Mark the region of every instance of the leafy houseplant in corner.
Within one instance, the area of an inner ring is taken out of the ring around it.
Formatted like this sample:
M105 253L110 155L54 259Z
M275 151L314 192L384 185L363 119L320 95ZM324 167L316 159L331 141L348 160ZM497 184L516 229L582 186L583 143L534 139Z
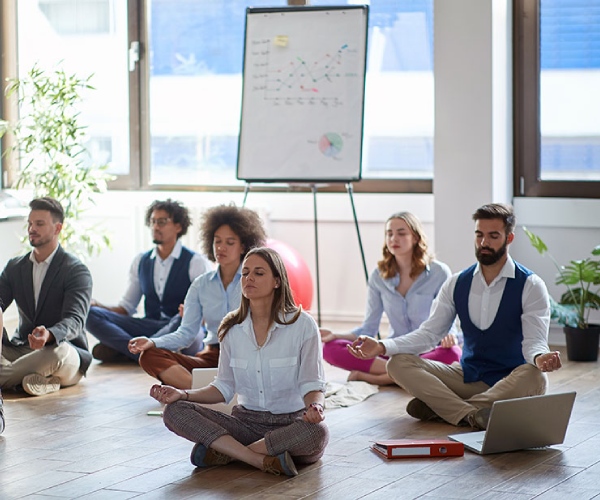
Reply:
M15 185L15 189L32 188L34 197L50 196L58 200L65 210L65 224L60 236L60 243L69 251L77 255L83 260L100 252L103 247L110 247L110 239L105 230L97 225L86 224L83 219L84 212L93 205L95 194L107 191L107 181L115 178L107 172L108 165L94 165L86 148L86 127L82 124L79 109L85 91L93 89L89 82L91 77L84 79L68 74L63 69L55 69L47 72L35 65L22 79L10 79L6 91L7 97L16 96L22 117L14 124L8 124L7 130L16 139L13 151L19 155L20 167Z
M600 255L600 245L595 247L591 252L592 257L581 260L572 260L565 266L560 266L554 258L543 241L524 227L526 233L532 245L541 255L548 254L558 271L555 284L564 285L568 288L557 302L551 298L552 319L563 325L566 341L568 358L573 361L596 361L598 357L598 351L600 336L600 325L589 324L590 311L600 309L600 259L593 259Z

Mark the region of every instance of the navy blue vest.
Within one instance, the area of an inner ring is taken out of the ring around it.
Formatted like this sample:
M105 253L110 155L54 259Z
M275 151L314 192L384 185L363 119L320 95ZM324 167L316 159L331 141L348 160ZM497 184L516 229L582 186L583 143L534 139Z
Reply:
M189 265L194 253L185 247L183 247L179 258L174 260L165 285L162 301L159 298L154 287L154 271L155 259L150 258L152 251L149 251L143 255L140 261L138 272L141 289L144 296L145 317L153 319L158 319L166 317L171 317L178 313L178 306L183 303L188 289L191 284L189 273Z
M515 278L508 278L496 316L490 327L486 330L481 330L472 323L468 310L468 298L471 287L475 265L461 272L457 280L454 292L454 302L461 324L464 336L463 354L461 360L465 383L480 381L492 386L516 368L526 362L522 353L522 344L523 338L521 317L522 313L522 293L527 277L533 273L521 265L515 262Z

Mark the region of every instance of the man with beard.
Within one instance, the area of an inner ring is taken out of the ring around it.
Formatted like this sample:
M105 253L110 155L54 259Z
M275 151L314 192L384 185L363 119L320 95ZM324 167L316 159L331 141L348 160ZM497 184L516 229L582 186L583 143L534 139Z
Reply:
M92 357L89 352L84 326L90 303L92 287L92 280L89 270L74 256L64 251L58 241L64 220L64 211L60 203L52 198L45 197L32 200L29 205L31 209L28 219L28 236L32 251L25 255L10 260L0 276L0 302L4 311L14 300L17 306L19 315L19 326L10 340L4 328L2 338L2 351L0 359L0 388L22 389L30 395L41 396L78 383L89 367Z
M93 358L106 362L114 362L130 360L137 361L139 354L132 354L128 349L128 343L131 338L143 336L151 338L175 331L179 325L181 319L179 311L191 282L200 275L212 269L211 263L204 257L183 246L179 238L186 234L191 222L187 208L178 202L168 199L164 201L154 201L147 209L145 219L146 225L151 228L154 248L137 256L130 267L128 288L117 306L106 306L93 299L86 325L87 330L101 342L92 349ZM144 296L144 317L133 317L142 298ZM194 355L199 349L203 335L199 335L198 342L191 347Z
M561 368L559 353L550 351L547 342L550 317L550 306L548 292L542 279L509 257L508 248L514 239L515 217L512 207L502 204L489 204L481 207L473 215L475 226L475 252L478 262L445 282L432 306L430 317L416 330L405 336L378 341L367 337L360 337L348 348L356 357L369 359L375 356L388 355L387 371L394 381L415 397L407 405L407 414L424 421L444 421L454 425L485 429L493 401L544 394L547 389L547 377L545 373ZM458 314L464 336L463 354L460 362L448 365L416 356L438 344Z

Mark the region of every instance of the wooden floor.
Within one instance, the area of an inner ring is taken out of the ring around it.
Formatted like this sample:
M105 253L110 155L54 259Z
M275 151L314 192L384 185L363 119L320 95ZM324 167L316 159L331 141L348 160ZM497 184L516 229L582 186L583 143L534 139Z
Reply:
M59 499L77 498L94 499L215 498L297 499L302 498L346 499L472 498L489 499L586 499L600 497L600 365L596 363L566 363L563 369L550 375L552 393L575 389L578 393L566 441L563 445L540 451L524 451L483 457L467 452L460 458L385 461L368 448L374 439L407 437L416 438L444 437L456 429L450 425L418 422L406 415L405 406L410 397L398 387L384 388L365 402L346 408L326 411L332 438L323 459L312 466L299 468L300 475L295 478L275 477L240 463L209 469L195 469L189 462L190 443L174 435L165 428L160 417L148 416L146 412L160 408L147 394L153 380L134 365L104 365L94 362L87 377L79 385L42 398L5 393L6 430L0 438L0 498ZM344 382L344 373L328 366L330 381Z

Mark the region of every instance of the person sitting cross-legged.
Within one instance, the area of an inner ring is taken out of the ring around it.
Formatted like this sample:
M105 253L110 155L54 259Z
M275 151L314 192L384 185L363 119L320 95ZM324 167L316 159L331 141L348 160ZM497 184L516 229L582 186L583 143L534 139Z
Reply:
M154 248L137 256L130 267L128 288L117 306L108 306L93 300L86 324L87 330L100 341L91 349L94 358L104 362L137 361L140 355L129 352L128 343L133 337L144 336L152 338L161 336L176 330L181 321L179 310L190 285L195 278L212 269L212 265L207 258L183 246L180 238L186 234L191 224L188 209L176 200L154 201L146 210L145 223L152 231ZM203 332L200 328L193 335L197 341L191 351L196 352L202 343ZM144 298L144 317L135 316L139 302Z
M420 221L416 216L408 212L399 212L390 216L386 222L383 255L368 281L368 294L366 315L362 325L348 333L334 333L328 329L321 328L324 359L330 364L350 371L348 380L358 380L378 385L394 384L386 371L387 356L379 356L373 359L357 359L350 354L347 347L359 336L376 337L379 331L382 314L386 314L390 324L389 338L395 338L413 331L428 317L432 303L445 280L451 276L450 267L430 256L426 236ZM420 356L450 364L460 360L461 351L457 329L454 324L437 346Z
M217 377L213 383L200 389L184 390L158 384L151 388L151 396L165 404L164 423L171 431L195 443L191 456L192 463L198 467L224 465L236 459L271 474L293 476L298 474L296 464L310 464L320 460L328 441L329 433L324 421L324 392L326 387L318 327L313 318L294 305L286 270L279 254L271 248L259 247L249 251L242 264L242 298L240 307L225 318L219 329L221 352ZM239 405L234 406L230 416L197 403L230 402L236 392Z
M92 277L87 267L73 255L65 251L59 243L59 236L65 223L63 206L55 198L43 197L31 201L27 225L29 242L33 250L23 256L10 259L0 276L0 302L4 311L14 301L18 307L19 324L11 339L3 327L0 366L0 389L21 389L32 396L41 396L55 392L61 388L77 384L86 373L92 361L84 328L92 291Z
M512 207L503 204L493 203L481 207L472 215L475 222L475 252L478 262L445 282L433 305L430 317L416 330L405 336L378 341L361 335L349 348L351 353L360 359L367 359L386 354L391 356L387 366L388 373L394 381L415 397L407 405L407 414L422 420L442 420L454 425L485 429L489 418L490 408L495 401L544 394L548 386L546 373L561 368L560 352L550 350L547 343L550 318L550 303L547 289L543 281L531 271L513 260L509 255L508 248L513 241L516 220ZM465 340L461 362L448 365L416 356L436 345L458 315Z

